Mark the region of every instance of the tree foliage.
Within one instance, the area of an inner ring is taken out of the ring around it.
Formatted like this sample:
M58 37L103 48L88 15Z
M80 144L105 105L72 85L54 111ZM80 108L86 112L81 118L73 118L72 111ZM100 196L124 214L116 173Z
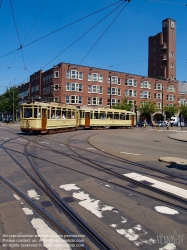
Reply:
M167 117L171 118L171 117L176 115L178 113L179 109L177 105L172 105L174 106L165 106L164 108L165 114L166 112Z
M18 103L19 98L18 93L18 89L15 87L11 87L6 89L6 92L1 95L0 96L0 112L2 113L6 113L13 114L13 108L14 106L14 111L18 109L19 106Z
M112 106L112 108L116 109L120 109L129 111L132 110L133 106L133 104L132 103L128 103L128 99L126 98L124 99L118 104Z
M185 105L181 105L179 108L180 112L183 116L187 117L187 106Z
M138 112L139 111L141 115L151 115L158 111L156 104L156 103L149 102L145 102L143 105L138 108Z

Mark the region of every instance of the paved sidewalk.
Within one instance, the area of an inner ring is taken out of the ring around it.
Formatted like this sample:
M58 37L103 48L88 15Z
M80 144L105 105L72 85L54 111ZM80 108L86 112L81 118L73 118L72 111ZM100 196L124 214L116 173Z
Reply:
M187 169L187 159L178 158L174 157L160 157L158 160L161 162L168 163L177 167L181 167L185 169ZM183 130L180 128L172 128L171 131L176 133L167 134L169 135L167 136L171 139L178 140L178 141L187 142L187 129Z

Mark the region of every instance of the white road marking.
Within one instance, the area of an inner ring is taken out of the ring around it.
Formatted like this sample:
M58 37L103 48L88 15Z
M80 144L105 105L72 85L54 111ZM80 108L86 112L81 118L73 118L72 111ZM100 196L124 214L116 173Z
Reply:
M33 218L31 222L34 228L35 228L40 239L43 243L43 246L47 248L49 250L69 250L71 249L67 242L61 238L58 234L49 227L42 219L38 218Z
M147 181L153 184L151 186L165 191L176 195L181 197L187 199L187 190L182 188L177 187L163 182L155 180L155 179L148 177L135 173L128 173L123 175L132 179L140 182L143 181Z
M31 209L27 208L22 208L22 209L26 215L33 215L33 211Z
M172 243L170 243L165 246L161 248L158 249L160 250L173 250L178 249L175 247L177 246Z
M40 243L38 247L42 247L42 242L44 247L49 250L71 250L71 249L68 243L63 239L54 231L41 219L39 218L32 218L31 223L32 225L35 229L37 233L37 235L40 239L41 245ZM33 215L33 211L29 208L25 208L27 207L23 208L22 209L26 215ZM19 200L21 199L15 194L13 194L16 199ZM29 190L32 191L34 190Z
M114 223L110 225L117 232L121 235L122 235L126 238L131 241L137 246L143 245L144 244L151 245L156 243L156 239L149 238L145 240L140 237L146 238L144 237L149 233L143 229L142 230L142 226L138 224L131 228L124 229L121 227L125 227L127 220L122 215L121 217L121 221L117 221L116 225ZM113 208L115 207L104 205L103 206L102 201L93 199L94 198L90 198L89 194L84 192L84 191L79 190L81 191L73 192L73 197L79 200L82 200L78 203L93 214L100 218L104 217L103 212L108 210L114 213L119 213L118 211ZM62 185L59 187L63 188L68 191L76 189L81 189L74 184L68 184L66 185Z
M81 189L75 185L77 184L68 184L59 186L61 188L67 190L65 191L78 190Z
M47 142L40 142L38 143L45 144L50 144Z
M27 192L29 197L32 198L36 199L37 200L41 199L38 197L41 196L37 194L35 190L28 190Z
M139 155L141 154L137 154L125 152L121 152L121 153L133 155Z
M16 140L23 141L28 141L23 139L18 139Z
M0 138L4 139L8 139L10 138L1 137Z
M165 214L169 214L174 215L174 214L178 214L180 213L176 210L169 208L165 206L156 206L155 209L157 212Z
M97 150L94 148L86 148L89 150Z
M66 146L64 144L60 144L62 146Z
M14 196L16 200L20 200L20 197L18 195L14 194L12 195Z

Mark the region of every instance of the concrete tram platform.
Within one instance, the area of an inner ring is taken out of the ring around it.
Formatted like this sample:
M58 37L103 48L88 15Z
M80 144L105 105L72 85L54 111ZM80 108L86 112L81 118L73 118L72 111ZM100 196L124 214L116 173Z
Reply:
M161 157L157 160L161 162L167 163L174 166L178 168L181 167L179 168L187 169L187 159L178 158L174 157ZM169 134L168 137L168 138L184 142L187 142L187 130L183 131L181 130L177 130L179 131L175 131L177 132L173 134Z

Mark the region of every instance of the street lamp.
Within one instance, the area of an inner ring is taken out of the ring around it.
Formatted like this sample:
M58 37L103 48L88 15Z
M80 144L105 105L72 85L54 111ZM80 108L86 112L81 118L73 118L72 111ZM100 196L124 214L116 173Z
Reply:
M110 110L111 108L111 72L109 72L109 76L110 90Z
M164 87L163 89L163 83L162 86L162 117L163 115L163 100L164 102L163 98L164 94L163 96Z

